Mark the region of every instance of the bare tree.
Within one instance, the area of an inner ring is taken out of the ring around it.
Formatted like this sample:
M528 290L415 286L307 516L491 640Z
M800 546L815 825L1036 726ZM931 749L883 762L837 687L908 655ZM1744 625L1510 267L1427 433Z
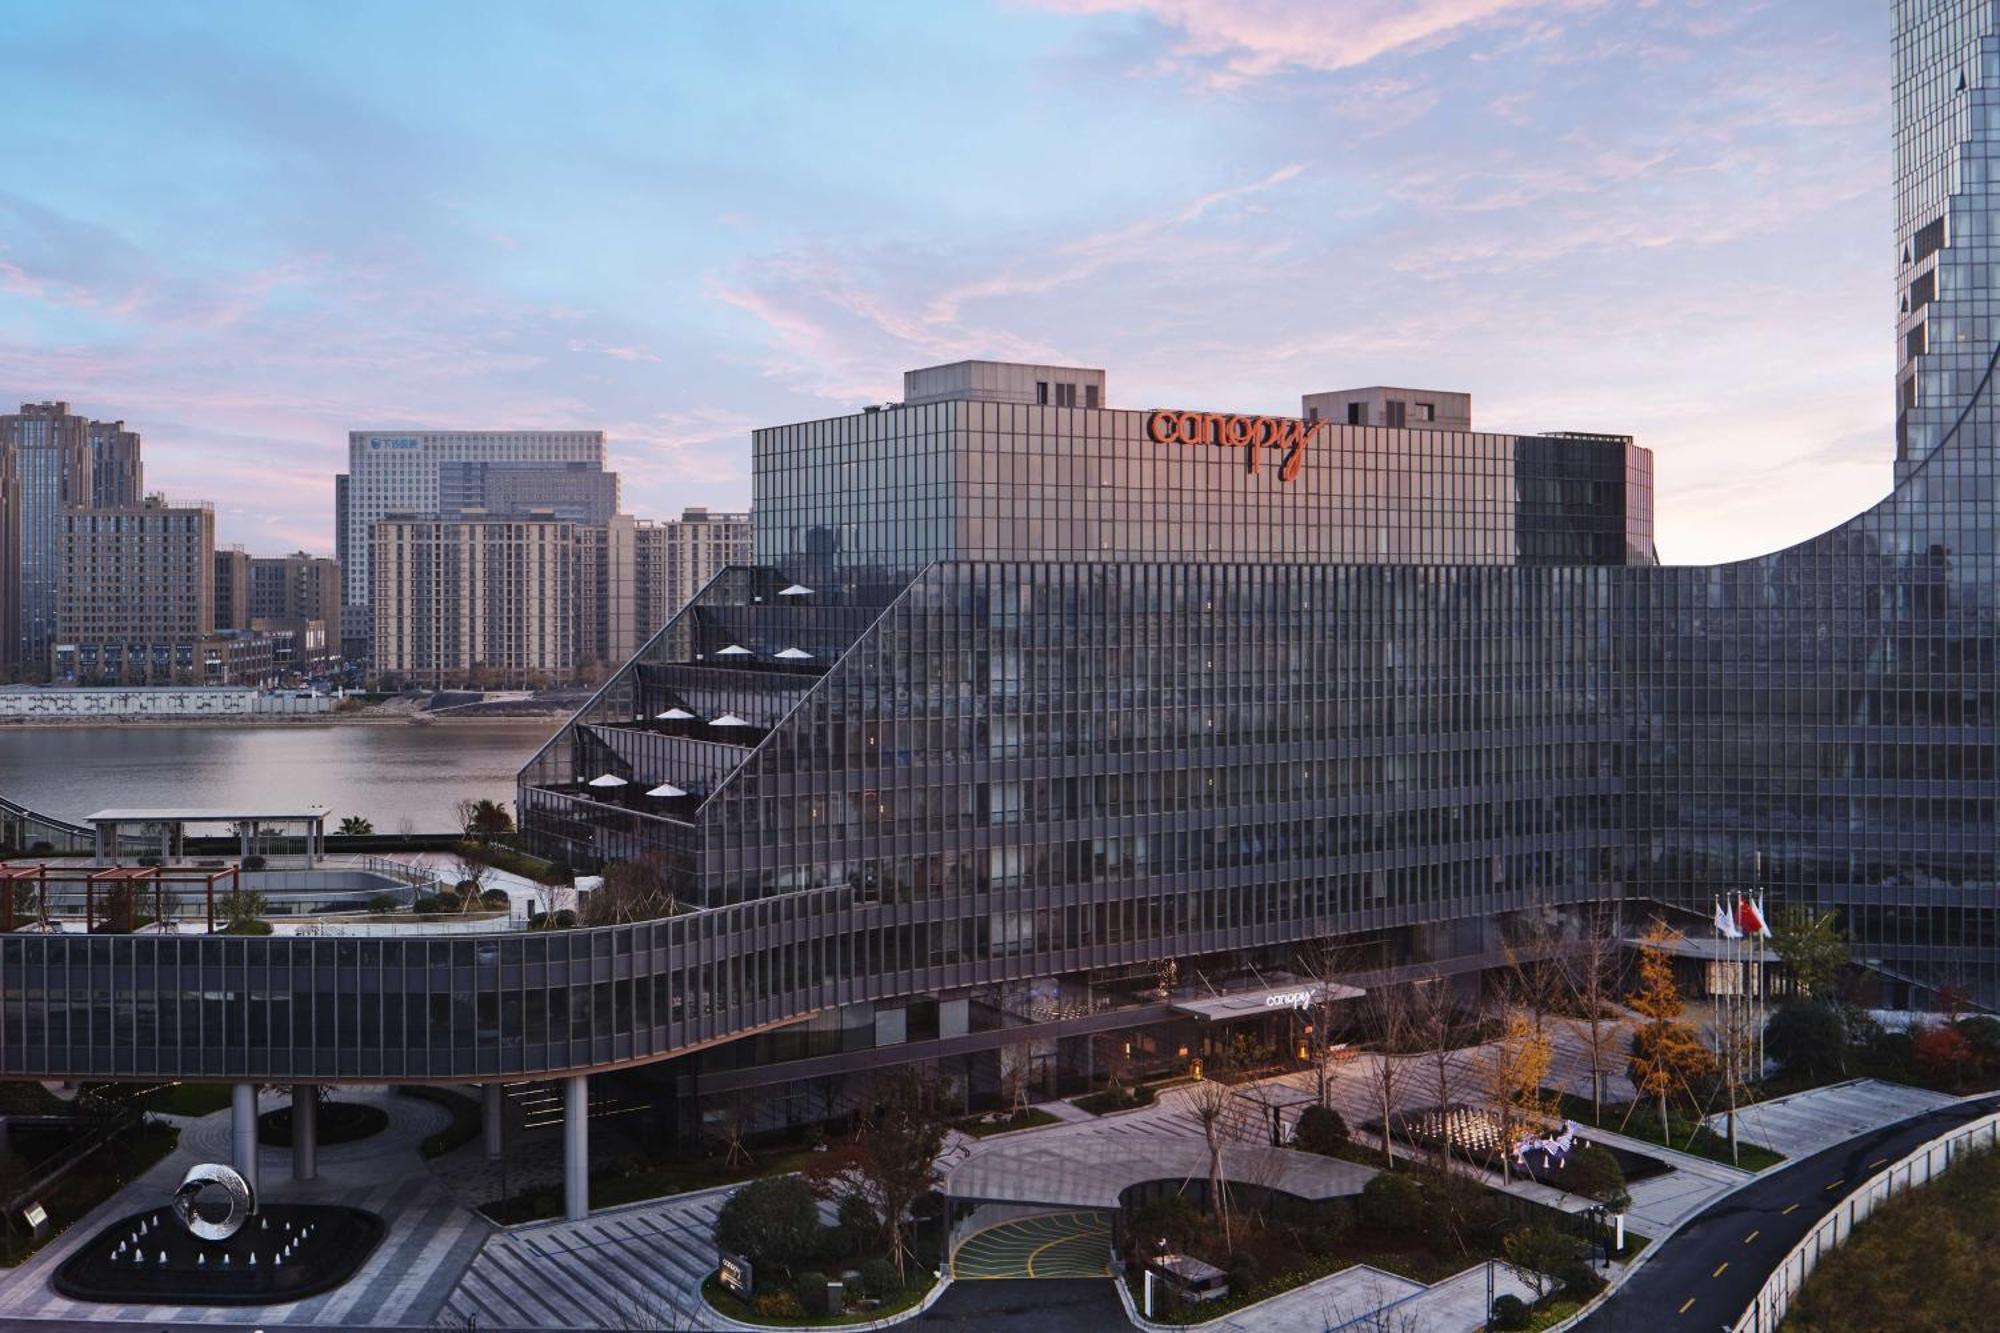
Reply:
M454 850L452 865L456 888L461 895L460 911L468 913L480 910L482 895L492 875L492 870L483 847L476 843L461 844Z
M1404 987L1384 985L1371 988L1363 999L1363 1009L1376 1046L1366 1070L1372 1099L1380 1111L1385 1162L1392 1167L1395 1161L1394 1116L1400 1108L1401 1097L1412 1071L1400 1053L1411 1041L1411 1017L1408 991Z
M1233 1133L1231 1114L1234 1109L1235 1095L1231 1088L1211 1073L1188 1089L1186 1103L1188 1117L1200 1131L1208 1153L1208 1181L1210 1206L1220 1225L1225 1250L1233 1254L1234 1246L1226 1181L1224 1175L1224 1150Z
M671 917L679 911L677 896L674 891L670 862L662 855L652 854L634 860L615 863L605 869L602 885L589 895L583 915L587 925L620 924Z
M1358 969L1350 951L1333 940L1321 939L1299 950L1296 968L1313 982L1313 996L1303 1011L1310 1020L1302 1038L1300 1054L1312 1071L1315 1099L1320 1106L1331 1108L1341 1061L1351 1054L1345 1042L1336 1041L1335 1005L1350 1002L1336 998L1344 993L1339 977L1352 974Z
M1457 1008L1449 980L1434 969L1427 975L1418 979L1412 987L1411 1030L1422 1052L1423 1065L1433 1103L1442 1118L1452 1101L1452 1082L1454 1045L1457 1032ZM1439 1132L1435 1149L1440 1168L1448 1170L1453 1157L1450 1134Z
M479 801L473 798L462 798L453 804L454 817L462 834L469 839L474 835L475 822L479 812Z
M1505 964L1501 979L1509 1004L1529 1014L1535 1033L1544 1033L1550 1016L1560 1008L1564 995L1564 980L1558 962L1564 946L1561 923L1552 911L1532 910L1514 916L1507 932L1511 937L1503 946Z
M1562 974L1571 1012L1567 1022L1582 1046L1589 1066L1594 1124L1602 1125L1604 1079L1623 1058L1630 1023L1613 1005L1621 983L1626 952L1614 920L1595 915L1584 920L1581 930L1563 956Z

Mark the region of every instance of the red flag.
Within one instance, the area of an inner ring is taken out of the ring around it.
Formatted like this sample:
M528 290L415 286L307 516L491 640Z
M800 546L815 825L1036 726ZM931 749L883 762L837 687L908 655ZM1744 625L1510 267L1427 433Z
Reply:
M1740 929L1747 935L1762 935L1765 930L1764 920L1748 895L1739 896L1737 907L1737 922Z

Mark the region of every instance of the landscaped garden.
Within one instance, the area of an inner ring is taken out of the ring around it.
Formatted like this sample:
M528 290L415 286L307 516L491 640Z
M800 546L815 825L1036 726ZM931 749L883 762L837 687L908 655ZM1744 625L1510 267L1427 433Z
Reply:
M759 1179L734 1193L718 1214L713 1237L725 1266L704 1283L703 1296L724 1316L753 1323L825 1326L876 1320L915 1305L935 1283L942 1229L935 1162L950 1129L934 1085L911 1071L890 1075L876 1089L856 1135L821 1152L806 1174ZM822 1201L833 1206L836 1220L828 1226L822 1218Z

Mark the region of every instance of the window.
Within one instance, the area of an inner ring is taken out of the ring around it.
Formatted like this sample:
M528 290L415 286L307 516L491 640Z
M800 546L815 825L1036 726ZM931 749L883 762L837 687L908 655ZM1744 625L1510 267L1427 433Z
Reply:
M1045 381L1036 381L1036 401L1038 405L1047 405L1049 401L1049 383Z
M1354 425L1366 425L1365 404L1358 402L1348 402L1346 406L1346 416L1347 424Z
M1100 394L1099 387L1095 384L1085 385L1085 405L1087 409L1095 410L1100 407Z
M1421 402L1413 404L1415 420L1419 422L1434 422L1436 418L1435 413L1435 404L1427 402Z
M1056 396L1056 405L1062 407L1068 407L1072 408L1076 406L1076 386L1072 383L1059 383L1055 386Z
M1407 404L1400 400L1385 400L1385 424L1391 428L1401 428L1407 425Z

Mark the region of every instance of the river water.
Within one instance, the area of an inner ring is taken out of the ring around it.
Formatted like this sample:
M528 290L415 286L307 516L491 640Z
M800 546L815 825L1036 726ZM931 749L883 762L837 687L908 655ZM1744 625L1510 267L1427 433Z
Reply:
M42 814L75 821L97 810L115 807L195 807L270 810L328 806L329 830L347 815L363 815L380 833L449 831L457 826L452 807L463 798L515 801L517 771L563 723L559 718L444 721L422 726L398 722L268 726L152 725L0 728L0 794Z

